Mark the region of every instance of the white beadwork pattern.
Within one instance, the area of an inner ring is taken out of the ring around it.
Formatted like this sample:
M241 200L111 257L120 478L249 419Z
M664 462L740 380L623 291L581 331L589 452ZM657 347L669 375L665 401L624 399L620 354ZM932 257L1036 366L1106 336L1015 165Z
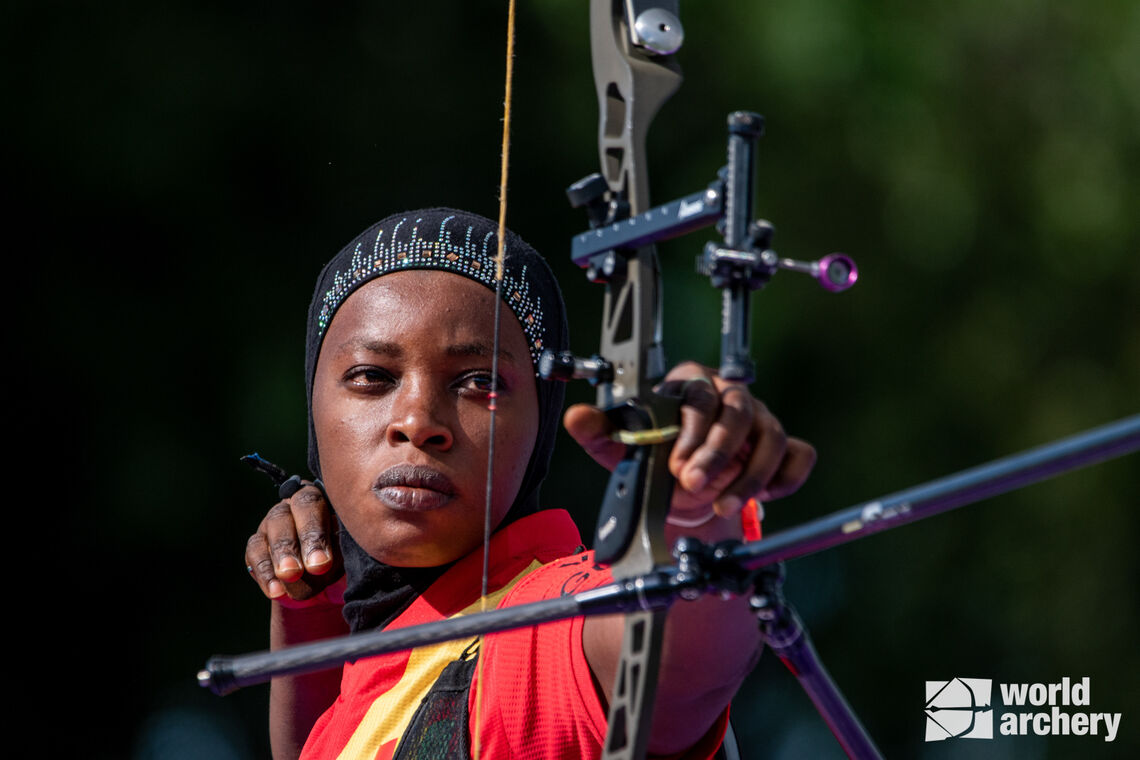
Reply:
M435 269L454 272L479 282L495 290L495 253L497 249L497 235L490 231L481 240L473 240L473 228L468 226L461 242L456 242L447 224L455 218L453 214L442 221L435 240L420 236L419 224L422 220L405 217L389 227L378 229L371 251L365 250L363 241L357 245L347 269L336 272L329 290L324 294L322 306L318 319L318 335L322 336L337 308L360 284L379 276L404 269ZM541 299L530 294L525 265L516 277L504 269L502 295L523 328L535 367L543 348L543 329ZM397 241L397 233L404 224L414 224L409 241Z

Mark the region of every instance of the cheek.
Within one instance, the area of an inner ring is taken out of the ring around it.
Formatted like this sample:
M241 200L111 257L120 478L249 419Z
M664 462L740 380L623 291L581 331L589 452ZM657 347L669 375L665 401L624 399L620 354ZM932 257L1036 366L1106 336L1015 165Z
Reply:
M482 511L486 484L488 457L493 453L493 497L496 519L506 514L517 495L533 450L537 428L537 414L520 414L518 408L502 403L496 415L494 451L490 453L490 413L484 405L474 406L461 417L463 446L468 452L464 467L471 479L479 481L477 500Z
M535 440L535 434L536 426L528 425L509 432L509 440L507 444L509 449L519 453L510 460L512 465L510 472L516 484L520 484L533 451Z
M533 413L496 421L495 486L495 500L504 515L517 496L535 445L538 426L537 411Z
M313 408L314 423L320 467L326 485L348 484L362 476L367 455L375 446L377 439L383 436L382 414L376 408L365 413L354 404L336 400L334 393L332 398L315 393Z

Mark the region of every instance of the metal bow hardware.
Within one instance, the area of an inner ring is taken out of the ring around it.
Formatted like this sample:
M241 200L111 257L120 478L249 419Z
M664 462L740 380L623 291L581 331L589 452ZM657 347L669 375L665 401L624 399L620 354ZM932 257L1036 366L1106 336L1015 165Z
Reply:
M598 141L601 170L572 185L568 192L572 205L586 208L592 230L574 237L571 256L592 281L606 285L600 352L589 358L545 352L539 374L549 379L587 378L598 387L597 399L617 428L619 439L629 443L607 486L594 538L597 561L611 565L616 582L631 581L671 561L671 549L664 540L664 527L671 500L673 480L667 466L679 423L680 397L657 392L652 385L664 376L661 277L654 242L718 223L724 235L723 245L709 243L697 266L724 293L721 377L748 383L755 378L749 347L750 297L780 267L825 271L824 280L839 289L853 284L856 276L852 261L837 254L826 263L807 264L780 259L770 249L772 225L752 220L756 142L763 130L762 116L741 111L728 116L728 162L708 189L656 208L650 208L645 139L651 119L680 85L681 73L672 56L684 41L676 2L591 0L591 47L599 113ZM654 702L666 606L643 597L640 609L626 616L623 644L609 709L604 758L639 758L645 756Z
M646 756L666 609L679 595L689 599L711 590L750 594L765 640L794 670L849 756L872 759L879 754L821 666L795 612L783 603L779 563L1042 480L1065 471L1140 449L1140 415L844 510L750 544L729 543L710 547L688 538L667 547L663 532L674 483L666 467L678 428L681 398L653 390L667 370L662 348L660 268L653 243L716 224L724 241L705 245L696 269L722 291L721 377L747 383L756 373L750 350L750 295L781 269L810 274L829 292L851 287L858 276L853 260L839 253L810 262L782 258L771 249L773 226L752 216L757 141L763 130L763 118L747 111L729 114L727 162L705 190L650 208L644 141L651 119L682 82L673 55L684 41L676 0L591 0L591 49L600 115L598 137L601 171L573 184L568 192L572 204L586 209L591 229L572 238L571 258L605 289L600 352L587 358L546 352L540 360L540 375L551 380L587 379L597 386L597 399L628 449L608 482L594 539L597 561L611 564L614 584L559 598L391 631L377 631L251 655L212 658L199 674L200 684L220 694L274 677L338 666L346 660L582 615L626 613L621 659L612 695L603 757L636 759Z

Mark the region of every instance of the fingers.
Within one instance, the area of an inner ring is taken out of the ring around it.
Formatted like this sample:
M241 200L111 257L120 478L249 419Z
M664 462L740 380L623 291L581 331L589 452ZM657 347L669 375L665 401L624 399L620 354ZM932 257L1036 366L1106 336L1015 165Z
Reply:
M661 385L661 393L679 392L684 399L681 409L681 429L674 446L670 459L671 469L686 490L693 491L700 490L710 478L707 465L708 459L702 459L705 465L692 461L692 457L706 440L720 406L720 398L712 383L699 374L696 378L684 381L667 381ZM719 457L713 456L711 464L715 464ZM690 468L684 466L691 463Z
M612 426L602 411L596 407L586 404L576 404L567 409L563 419L564 428L584 449L593 459L611 472L625 454L625 445L610 438Z
M675 495L674 508L693 510L695 504L712 504L715 511L723 517L736 516L750 497L768 501L789 495L803 485L814 466L816 455L813 447L805 441L787 436L778 418L743 385L722 380L709 369L693 364L679 366L670 376L661 391L683 392L682 427L670 459L670 468L685 494Z
M285 593L285 587L277 577L265 534L259 531L251 536L247 542L245 557L247 569L266 597L271 599L279 597Z
M756 443L740 475L718 497L715 504L716 511L723 516L730 516L738 513L746 500L765 493L770 482L781 466L787 452L787 437L779 421L762 402L754 400L754 411L750 433Z
M746 461L758 405L745 386L720 379L713 370L688 361L672 370L658 390L662 393L682 396L681 429L670 457L670 469L683 489L691 493L697 493L716 484L722 485L731 469Z
M816 451L809 443L800 439L788 437L785 456L781 464L760 494L761 499L770 500L777 499L791 494L798 490L806 481L816 461Z
M279 598L287 593L296 598L302 598L311 593L310 584L300 582L306 574L322 576L338 565L331 539L334 534L331 512L321 491L310 483L290 497L273 506L262 521L257 531L247 542L245 559L251 575L268 598Z
M737 515L749 498L776 499L793 493L805 482L815 463L816 453L808 442L787 436L778 418L743 385L721 379L713 370L691 362L675 367L658 389L658 393L682 397L680 430L670 455L669 467L679 486L674 492L672 511L682 517L708 515L709 504L722 518ZM612 470L625 453L625 445L610 438L613 427L603 412L592 406L581 404L570 407L563 418L566 429L595 460Z
M682 436L686 445L678 451L676 447L671 462L671 468L683 488L692 493L698 492L714 481L735 462L747 443L753 430L754 400L744 386L726 384L717 394L712 386L696 385L700 406L688 403L694 392L688 390L682 410ZM717 403L710 414L706 400L710 394Z
M305 571L318 576L329 571L333 565L333 553L329 543L333 532L331 522L331 511L327 507L323 494L316 486L308 485L299 491L289 500L293 524L296 530L296 537L299 542Z

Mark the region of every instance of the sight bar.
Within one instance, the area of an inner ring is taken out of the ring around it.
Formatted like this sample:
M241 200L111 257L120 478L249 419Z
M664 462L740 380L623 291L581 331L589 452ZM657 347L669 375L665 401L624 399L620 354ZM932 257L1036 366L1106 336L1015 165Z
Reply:
M609 223L575 235L571 242L571 259L580 267L588 266L592 257L616 249L634 249L675 237L712 224L722 216L724 208L724 194L715 184L709 189L675 200L620 221Z

